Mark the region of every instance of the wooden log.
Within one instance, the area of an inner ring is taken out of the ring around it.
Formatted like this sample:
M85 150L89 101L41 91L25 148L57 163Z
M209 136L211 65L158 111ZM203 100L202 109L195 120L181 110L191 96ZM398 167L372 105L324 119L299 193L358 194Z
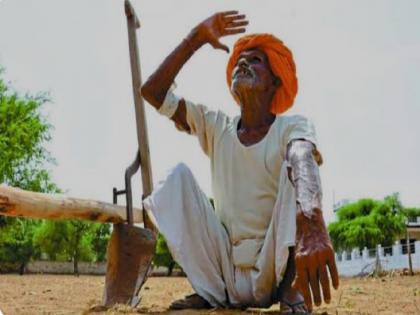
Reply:
M0 215L20 217L47 219L79 219L100 222L121 223L126 222L126 207L104 202L92 200L74 198L59 194L49 194L27 191L3 185L0 185ZM142 209L133 208L134 223L143 223Z

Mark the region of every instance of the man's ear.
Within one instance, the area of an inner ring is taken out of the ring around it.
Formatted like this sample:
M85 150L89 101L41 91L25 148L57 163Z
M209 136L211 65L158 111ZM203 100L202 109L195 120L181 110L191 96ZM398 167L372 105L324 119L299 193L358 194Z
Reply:
M279 87L281 85L281 81L278 77L274 76L272 82L275 87Z

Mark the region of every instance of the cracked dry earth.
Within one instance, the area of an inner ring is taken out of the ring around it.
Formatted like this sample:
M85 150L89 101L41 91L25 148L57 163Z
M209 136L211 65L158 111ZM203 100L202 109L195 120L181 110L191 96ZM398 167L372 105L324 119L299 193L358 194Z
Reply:
M0 309L4 315L37 314L87 314L91 315L114 314L169 314L188 315L207 314L216 315L235 314L278 314L279 306L275 305L269 309L227 310L183 311L167 311L170 302L193 292L186 278L168 277L158 277L150 278L142 290L142 302L138 308L119 306L106 310L98 306L101 299L104 281L104 276L82 276L78 277L66 275L2 275L0 277ZM344 314L420 314L420 273L413 277L400 275L388 276L376 279L372 278L361 278L341 279L340 289L333 292L333 299L330 305L324 305L315 309L314 314L327 314L331 315Z

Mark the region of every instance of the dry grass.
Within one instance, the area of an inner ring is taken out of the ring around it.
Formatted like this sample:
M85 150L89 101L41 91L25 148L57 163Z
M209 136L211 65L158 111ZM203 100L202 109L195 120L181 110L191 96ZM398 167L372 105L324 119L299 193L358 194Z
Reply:
M94 276L82 276L78 277L61 275L0 275L0 309L5 315L36 314L87 314L91 315L114 314L182 314L188 315L207 314L215 315L236 314L278 314L278 304L266 310L256 309L250 309L246 311L226 310L188 311L168 311L168 305L173 301L193 291L185 278L150 278L142 291L142 301L139 307L135 309L120 305L108 310L98 306L101 300L104 277ZM333 299L331 304L322 306L316 309L314 314L328 314L332 315L343 314L420 314L420 273L413 277L394 274L380 279L366 278L342 279L339 291L333 292Z

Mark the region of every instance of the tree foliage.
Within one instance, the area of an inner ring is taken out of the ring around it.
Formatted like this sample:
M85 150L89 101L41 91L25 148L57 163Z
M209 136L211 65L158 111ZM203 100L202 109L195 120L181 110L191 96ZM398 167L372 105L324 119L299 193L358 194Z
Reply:
M68 261L73 261L74 265L74 273L79 274L78 265L79 261L103 261L106 255L106 246L110 233L110 225L78 220L59 220L57 221L44 221L42 225L37 229L34 238L34 243L42 252L47 254L51 260Z
M45 148L45 144L51 139L51 126L46 120L41 111L42 106L49 100L47 95L44 93L33 95L28 94L22 95L15 91L5 83L0 76L0 182L13 186L33 191L46 192L54 192L58 190L57 186L52 182L48 170L44 169L47 163L54 162L49 153Z
M160 266L167 267L168 269L168 274L166 275L170 276L171 275L173 270L176 265L176 263L171 254L168 247L165 239L163 235L159 233L158 236L156 247L155 255L153 259L153 264L158 267Z
M13 90L2 78L2 72L0 68L0 182L12 186L36 192L60 192L59 188L52 181L47 166L55 162L45 147L46 143L51 140L50 132L52 127L42 113L42 107L49 99L45 93L34 95L27 94L23 95ZM73 260L77 271L77 264L79 260L105 260L106 246L110 233L110 227L107 223L102 225L84 221L48 221L20 218L4 217L0 216L0 270L13 270L18 269L22 273L31 258L39 255L41 251L47 252L52 259L63 260Z
M92 246L96 256L96 261L100 262L104 262L106 259L107 246L111 235L111 224L104 223L102 224L96 224L95 233L94 237L92 241Z
M39 251L33 243L33 238L34 232L40 223L40 220L8 218L6 218L7 223L0 230L0 270L6 271L17 270L23 275L26 265L32 257L38 255Z
M349 250L353 248L374 248L378 244L385 246L391 246L398 236L402 234L405 230L405 216L401 210L402 206L397 195L387 196L383 201L368 199L361 199L358 201L344 206L337 211L337 215L338 221L329 224L328 229L333 243L336 250Z
M412 207L413 208L404 208L404 215L409 219L416 220L417 217L420 217L420 208L416 208Z
M51 138L50 134L51 126L42 114L40 109L48 100L47 94L32 95L28 94L22 95L12 89L2 78L2 69L0 69L0 182L20 188L38 192L57 192L58 188L51 180L49 172L46 168L47 164L53 162L49 152L45 149L45 145ZM32 242L32 238L36 228L41 224L41 220L36 220L20 218L12 218L0 217L0 269L13 269L16 264L22 274L26 264L36 252Z

